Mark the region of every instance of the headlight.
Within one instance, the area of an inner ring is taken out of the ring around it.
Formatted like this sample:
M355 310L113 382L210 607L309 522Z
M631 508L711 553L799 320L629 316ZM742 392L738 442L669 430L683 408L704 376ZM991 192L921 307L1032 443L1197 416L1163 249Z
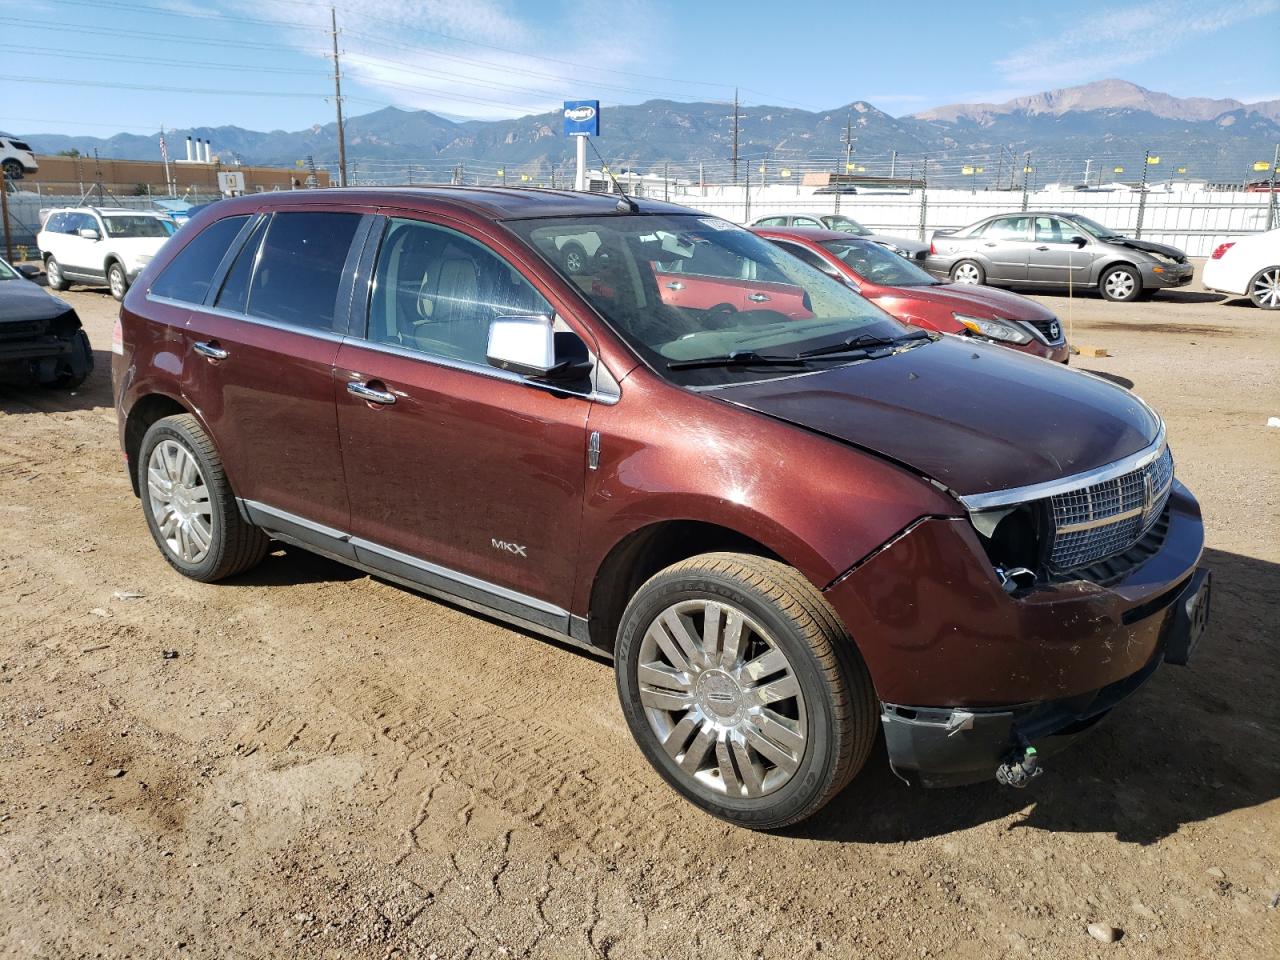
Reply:
M973 334L995 341L1005 343L1024 344L1030 342L1032 336L1019 326L1011 322L998 319L984 319L953 312L953 318L962 324Z

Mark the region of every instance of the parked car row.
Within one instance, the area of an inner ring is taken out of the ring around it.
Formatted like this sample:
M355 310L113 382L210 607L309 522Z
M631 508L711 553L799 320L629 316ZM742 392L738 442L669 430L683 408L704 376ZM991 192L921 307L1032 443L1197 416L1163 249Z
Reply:
M1210 593L1199 506L1179 479L1160 416L1123 388L1042 359L1066 359L1055 317L1015 295L939 282L877 242L815 226L740 227L673 204L564 190L441 188L311 191L225 200L199 213L149 261L125 293L112 349L113 392L127 471L157 549L180 575L216 582L254 567L274 539L314 551L376 575L612 657L623 715L644 756L673 788L706 811L742 826L772 830L808 818L857 776L882 733L892 769L909 783L932 786L990 780L1021 787L1043 772L1043 759L1104 719L1165 663L1185 664L1205 631Z

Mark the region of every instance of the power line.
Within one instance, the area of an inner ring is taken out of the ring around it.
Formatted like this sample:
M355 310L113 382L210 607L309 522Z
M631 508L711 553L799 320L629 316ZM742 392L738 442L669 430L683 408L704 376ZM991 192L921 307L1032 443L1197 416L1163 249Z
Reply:
M315 77L324 75L313 69L306 70L294 68L268 67L249 64L237 64L201 61L160 59L148 57L147 63L155 65L185 67L197 67L216 70L223 69L245 72L300 75ZM14 45L0 44L0 50L36 55L43 59L74 59L107 62L118 62L137 63L137 56L101 53L87 53L79 51L59 52L46 49Z
M251 96L271 98L325 99L325 94L239 90L181 87L168 85L140 84L100 81L92 81L7 75L0 75L0 80L21 83L43 84L124 89L157 92L203 94L226 96Z

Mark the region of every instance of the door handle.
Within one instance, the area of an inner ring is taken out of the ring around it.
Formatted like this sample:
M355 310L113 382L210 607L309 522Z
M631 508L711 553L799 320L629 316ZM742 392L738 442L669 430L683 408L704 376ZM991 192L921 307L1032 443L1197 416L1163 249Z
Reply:
M349 393L368 402L386 405L396 403L396 396L392 392L375 388L365 382L348 382L347 389Z
M1046 245L1041 245L1034 248L1038 251L1047 251L1051 248Z
M666 284L667 289L674 291L678 291L684 289L684 283L677 281L673 281Z
M196 342L193 346L194 351L207 358L213 360L226 360L229 356L229 351L216 345L216 341L212 342Z
M997 242L993 242L989 241L984 243L984 246L989 247L993 247L997 246Z
M747 299L754 302L766 302L772 300L768 295L761 293L755 293L748 295Z

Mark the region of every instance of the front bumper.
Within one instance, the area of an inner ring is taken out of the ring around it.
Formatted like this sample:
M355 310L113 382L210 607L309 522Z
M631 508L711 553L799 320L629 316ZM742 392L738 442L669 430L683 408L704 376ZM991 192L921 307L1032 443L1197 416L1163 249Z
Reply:
M1200 567L1175 593L1170 603L1149 614L1161 622L1157 647L1150 659L1134 673L1101 688L1071 697L999 708L931 708L882 703L881 716L890 763L895 773L910 784L931 787L954 786L993 779L997 766L1030 745L1042 759L1060 751L1098 725L1118 705L1136 692L1164 662L1185 665L1208 620L1209 571Z
M21 383L53 381L61 372L86 373L92 370L92 354L82 342L84 336L78 331L69 338L50 334L23 339L0 340L0 382Z
M1140 267L1144 288L1170 288L1184 286L1192 281L1194 273L1194 266L1188 262L1183 264L1145 264Z
M1046 344L1038 339L1033 339L1029 343L1020 345L1002 344L1020 352L1056 362L1065 364L1069 363L1070 349L1065 341L1055 344Z

